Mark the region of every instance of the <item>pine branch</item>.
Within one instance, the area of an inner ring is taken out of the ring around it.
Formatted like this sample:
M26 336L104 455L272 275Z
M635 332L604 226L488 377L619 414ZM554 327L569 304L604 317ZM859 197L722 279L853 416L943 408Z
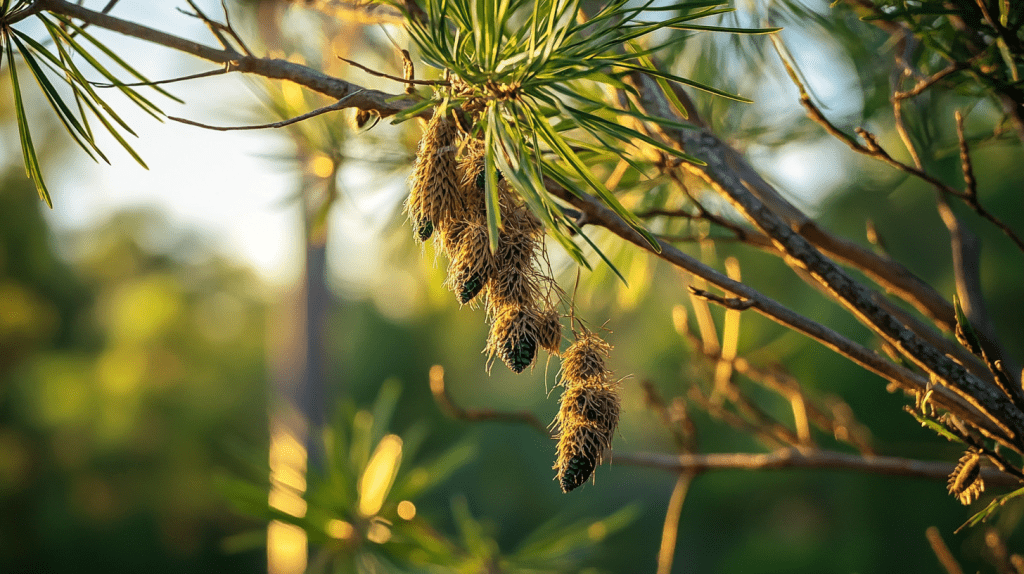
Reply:
M35 12L44 10L78 19L85 23L186 53L211 62L224 65L231 71L253 74L270 79L288 80L314 91L338 100L345 99L346 106L376 112L382 117L391 116L409 107L415 100L384 92L365 88L338 78L332 77L311 68L281 59L252 57L230 49L212 47L106 14L88 9L64 0L38 0L34 7Z
M753 186L744 180L729 161L730 156L722 153L720 140L705 130L683 130L661 127L660 134L673 144L707 162L703 167L684 163L685 168L704 180L726 198L741 213L785 251L788 261L804 269L834 296L856 317L909 359L942 382L1001 429L1003 438L1008 439L1015 449L1024 449L1024 415L992 382L980 379L927 343L918 335L906 327L876 302L871 291L856 281L794 229L792 225L752 192ZM635 72L632 77L640 95L638 105L647 114L681 120L663 96L652 78ZM976 425L976 419L967 419Z
M955 468L953 464L886 456L866 456L826 450L812 450L806 453L794 448L768 453L720 453L702 454L614 453L611 463L654 468L675 472L701 473L713 471L732 470L758 471L788 469L824 469L851 470L876 474L923 478L945 481ZM1010 487L1019 486L1019 479L991 467L982 469L981 475L988 484Z

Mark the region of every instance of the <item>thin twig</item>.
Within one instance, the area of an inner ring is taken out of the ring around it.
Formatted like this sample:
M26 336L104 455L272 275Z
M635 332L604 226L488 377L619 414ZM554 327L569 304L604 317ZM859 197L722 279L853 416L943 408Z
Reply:
M955 110L954 116L959 145L959 151L961 160L961 164L965 185L965 196L969 198L977 198L977 182L973 173L973 169L968 146L965 135L963 123L963 115L959 110Z
M347 63L375 76L407 84L434 86L450 86L450 82L443 80L417 80L410 78L403 78L374 70L359 63L340 56L336 56L341 60Z
M466 409L456 404L447 393L444 377L444 368L439 365L434 365L429 372L430 389L439 407L449 416L455 419L473 422L500 422L520 424L527 424L545 436L550 436L547 427L541 423L533 413L527 411L517 412L504 412L485 409Z
M962 114L956 110L955 115L956 130L958 138L961 161L965 184L965 190L963 199L973 210L998 228L1017 245L1018 249L1024 252L1024 240L1005 223L986 210L980 203L977 192L977 183L973 173L972 163L970 158L969 149L964 132Z
M983 349L983 357L988 364L997 360L1008 361L1010 357L999 343L995 333L995 327L986 308L981 279L981 242L954 212L942 194L936 194L936 207L939 215L949 233L956 291L969 321L979 335ZM956 120L965 184L965 192L968 197L975 196L973 171L966 142L963 136L962 117L957 111ZM1024 405L1024 396L1018 380L1004 391L1020 405ZM995 383L1000 384L997 375Z
M827 133L845 143L854 151L882 161L898 170L918 178L941 190L945 193L961 198L963 193L950 186L919 168L907 164L893 158L878 142L874 134L862 128L856 128L856 133L865 141L864 145L838 128L819 110L800 83L800 102L807 112L809 118L823 127ZM794 74L794 82L800 82Z
M926 531L926 536L930 545L940 564L947 574L963 574L963 570L952 554L942 538L938 528L931 526Z
M970 67L968 63L958 61L950 64L945 68L924 79L920 80L910 89L906 91L896 91L892 94L894 99L899 100L910 98L919 95L929 88L956 71L964 70ZM967 62L977 59L976 55Z
M234 48L221 33L221 26L205 15L199 7L195 4L193 0L185 0L191 6L195 13L189 13L179 8L178 11L187 16L194 17L203 21L207 27L224 49L233 50Z
M360 93L356 92L336 102L301 115L281 121L258 125L242 126L214 126L205 124L195 121L173 116L168 116L168 119L181 123L206 129L216 131L239 131L281 128L330 112L347 108L346 100Z
M146 82L124 83L112 83L90 82L94 87L101 88L128 87L136 87L151 86L174 83L190 80L221 75L231 72L230 63L222 68L175 78Z
M938 378L946 386L978 409L1005 433L1004 437L1015 450L1024 450L1024 414L990 382L979 379L927 343L874 302L870 290L854 279L798 233L782 218L764 204L739 177L737 173L720 158L696 154L707 162L704 166L688 165L683 166L705 180L725 197L747 218L785 250L787 263L807 269L815 279L828 288L854 316L919 366ZM675 118L680 117L665 99L652 78L639 72L628 76L638 90L638 108L649 114ZM670 143L692 154L703 145L704 132L657 126L657 133L671 136Z
M403 66L403 75L406 82L405 93L408 95L413 95L416 93L414 80L415 76L415 66L408 50L402 48L400 52L402 56Z
M790 469L821 469L850 470L876 474L921 478L945 482L956 466L945 462L936 462L886 456L868 456L825 450L811 450L805 454L794 447L770 453L663 454L642 452L626 453L614 452L613 463L660 469L673 472L689 472L702 473L712 471L733 470L756 471ZM979 472L988 485L1008 487L1020 486L1020 480L994 468L985 467Z
M231 63L232 69L239 72L255 74L270 79L288 80L314 91L339 100L358 92L358 96L348 100L348 107L377 112L382 117L391 116L408 108L416 100L410 99L396 99L396 95L376 90L367 89L341 79L332 77L311 68L282 59L249 57L234 50L214 48L142 25L88 9L65 0L37 0L33 13L44 10L62 14L115 32L196 56L203 59L221 64ZM421 113L420 117L429 118L432 112L428 109Z
M728 309L739 310L746 310L756 306L757 302L752 299L732 298L728 298L713 294L705 290L691 286L687 288L692 294L702 299L714 302Z
M671 574L678 534L678 528L683 505L690 486L696 475L692 473L681 473L677 480L667 506L665 519L663 527L657 562L657 574Z
M236 31L231 21L230 14L226 0L221 0L221 4L225 20L224 27L247 56L253 57L254 53L250 50L245 42Z
M904 367L888 362L874 352L828 328L801 315L744 284L735 282L717 271L699 262L668 243L659 242L660 250L656 255L674 265L707 280L723 290L743 298L757 301L751 308L768 318L812 338L830 349L912 393L923 393L931 386L927 380ZM601 226L643 249L650 250L650 246L644 237L598 200L588 196L578 196L549 181L548 191L584 212L588 221ZM999 437L1005 432L978 409L941 386L935 391L938 395L935 400L945 408L950 409L962 418L980 425L990 436ZM1003 438L1004 445L1009 447L1012 443Z

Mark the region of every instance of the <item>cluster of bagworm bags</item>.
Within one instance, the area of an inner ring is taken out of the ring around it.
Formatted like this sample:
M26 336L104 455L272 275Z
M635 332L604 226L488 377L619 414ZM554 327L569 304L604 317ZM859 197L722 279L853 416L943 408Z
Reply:
M496 176L501 225L496 250L490 250L485 194L485 144L461 132L456 121L438 109L429 121L420 142L406 208L418 242L432 238L449 259L446 286L453 291L461 304L475 304L483 299L490 328L486 349L490 360L497 356L514 372L519 373L535 362L539 348L559 356L561 337L560 315L557 309L558 290L547 265L543 225L511 188L500 172ZM601 461L617 424L619 407L617 389L603 363L610 347L595 335L587 333L567 349L563 360L560 383L564 385L560 411L553 425L558 436L558 478L565 493L586 482Z

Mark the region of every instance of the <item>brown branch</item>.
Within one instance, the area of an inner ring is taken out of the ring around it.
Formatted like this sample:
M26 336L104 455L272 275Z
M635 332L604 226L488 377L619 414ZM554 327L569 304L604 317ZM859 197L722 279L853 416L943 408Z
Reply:
M631 453L613 453L612 463L651 468L656 468L673 472L688 472L701 473L713 471L733 470L758 471L788 469L821 469L850 470L876 474L922 478L945 481L955 468L953 464L886 456L867 456L824 450L813 450L805 454L794 448L781 450L771 453L666 454L641 452ZM980 471L987 484L1008 487L1020 486L1020 480L994 468L986 467Z
M906 91L895 91L892 97L897 100L905 99L917 96L946 77L955 72L969 68L971 66L966 62L957 61L950 64L945 68L926 78L920 80L910 89ZM968 61L978 59L978 56L974 56Z
M944 330L952 332L956 325L954 307L939 293L902 264L872 251L848 239L835 235L820 227L791 204L757 173L738 151L722 141L709 131L705 130L699 136L689 142L692 147L688 152L698 151L701 158L716 158L717 164L713 169L734 172L751 193L787 222L789 226L834 260L857 269L886 290L914 306L917 310L937 322ZM690 122L703 126L707 125L697 114L695 105L680 87L673 85L674 92L690 114Z
M942 538L937 527L933 526L926 529L926 536L933 551L943 568L947 574L963 574L963 570L952 554Z
M974 175L968 147L963 128L963 117L958 110L955 114L955 121L958 138L962 169L965 182L964 202L969 206L980 216L987 220L998 228L1015 243L1019 250L1024 251L1024 241L1005 223L985 209L980 203L977 192L977 183Z
M694 259L668 243L659 242L660 250L656 255L674 265L707 280L723 290L736 296L756 301L751 309L778 323L805 335L870 371L879 375L911 393L925 393L931 386L927 380L905 368L887 361L874 352L828 328L801 315L744 284L733 281L716 270ZM652 251L646 239L597 199L589 196L577 196L548 180L548 191L577 208L583 213L587 222L600 225L643 249ZM978 409L944 387L935 389L938 396L933 400L963 419L971 421L993 437L1004 436L1005 430L998 423L989 419ZM1007 447L1012 443L1003 438Z
M429 372L430 388L436 402L443 412L452 418L472 422L499 422L528 425L546 436L550 436L547 427L541 423L533 413L527 411L517 412L505 412L486 409L466 409L456 404L447 393L444 377L444 368L439 365L434 365Z
M707 161L705 166L685 164L686 169L701 177L779 246L787 255L787 263L804 268L833 293L854 316L919 366L936 377L1001 428L1004 438L1009 439L1015 449L1024 449L1024 415L993 383L979 379L924 341L876 303L868 289L845 273L839 266L824 255L754 194L737 172L729 167L725 158L706 154L708 139L713 143L718 140L705 131L676 129L658 126L659 135L667 138L667 142ZM638 105L646 113L669 118L678 117L673 108L662 97L654 80L640 73L633 73L631 77L639 92Z
M240 131L279 128L285 127L332 111L344 109L349 107L346 102L350 99L359 94L361 92L356 92L336 102L295 117L276 122L256 125L242 126L216 126L205 124L195 121L173 116L168 116L168 119L181 123L206 129L216 131Z
M832 135L848 143L853 150L881 159L903 171L916 175L934 186L939 193L940 211L945 202L943 198L945 194L953 195L968 200L970 191L960 192L936 179L925 172L918 152L904 124L902 113L902 100L894 98L892 102L896 128L904 144L914 161L915 166L910 166L894 160L877 142L874 135L860 128L855 131L865 140L866 145L862 146L830 123L810 99L801 81L784 57L783 63L800 92L803 105L808 109L810 117L825 128ZM953 356L975 376L986 377L983 365L968 353L964 353L962 349L950 349L950 342L926 327L915 319L887 301L884 297L876 296L873 300L886 311L894 315L908 328L936 347ZM979 327L990 347L996 348L994 328L990 322L979 322ZM947 214L942 214L944 221L953 216L951 211L946 207ZM964 178L971 174L968 160ZM954 234L954 248L957 247L957 238ZM954 257L954 265L958 261L956 251ZM961 150L967 145L961 140ZM958 278L958 288L963 285ZM1009 394L1013 398L1019 393ZM980 283L978 294L980 298Z
M728 309L743 311L749 309L754 306L755 302L749 299L735 298L727 298L716 295L705 290L691 286L687 288L692 294L703 299L714 302Z
M450 82L443 80L417 80L395 76L374 70L357 62L348 59L340 56L336 56L341 60L347 63L375 76L407 84L434 86L451 86Z
M347 101L347 106L376 112L383 117L394 115L409 107L415 100L384 92L365 88L340 79L329 76L311 68L280 59L250 57L230 49L218 49L128 21L82 7L65 0L37 0L34 11L45 10L64 15L128 36L190 54L202 59L229 66L231 70L258 75L270 79L288 80L314 91L338 100L357 94ZM421 115L428 118L431 111L427 110Z
M663 525L661 541L658 554L656 574L671 574L678 533L678 527L683 505L690 486L695 477L695 473L681 473L677 480L667 506L665 520Z
M919 336L929 344L934 346L943 353L952 357L969 371L977 377L986 378L990 376L990 371L983 361L955 341L947 338L930 325L921 320L916 316L878 292L871 292L873 301L887 312L894 316L899 322ZM807 271L799 267L792 267L794 273L810 285L818 290L831 300L841 305L841 301ZM773 244L774 254L781 258L786 256Z
M1009 361L1009 356L999 345L995 332L995 327L986 308L982 289L980 273L980 241L953 211L943 195L940 193L936 195L936 206L940 217L946 227L950 237L953 268L957 293L966 315L980 337L986 362L998 360ZM965 202L971 203L971 198L976 198L976 186L967 145L963 130L962 116L958 111L955 115L965 187ZM1024 404L1024 396L1018 379L1006 392L1020 405Z
M674 399L671 410L653 383L647 379L640 383L643 391L645 406L658 416L662 424L672 435L677 447L680 452L691 452L696 449L697 435L696 427L687 415L684 399Z
M137 87L161 85L215 76L222 75L231 71L230 67L226 66L222 68L179 77L146 82L118 83L90 82L94 87L101 88L130 87Z

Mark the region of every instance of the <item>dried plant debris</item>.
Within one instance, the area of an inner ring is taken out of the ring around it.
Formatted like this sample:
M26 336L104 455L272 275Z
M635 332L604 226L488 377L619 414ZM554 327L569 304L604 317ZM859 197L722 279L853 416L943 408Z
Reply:
M457 132L454 122L438 109L428 123L419 144L416 163L413 171L410 195L406 205L417 239L424 241L430 237L435 229L442 229L466 211L465 202L457 184L456 143Z
M981 458L978 451L972 448L967 450L948 479L948 492L957 498L965 506L970 504L979 498L981 493L985 490L984 480L981 476Z
M562 491L567 493L586 482L603 460L604 454L610 448L613 435L618 423L620 408L618 385L611 380L612 373L605 368L604 361L611 347L597 336L587 332L564 353L560 383L566 387L560 399L560 409L553 424L558 442L555 466Z

